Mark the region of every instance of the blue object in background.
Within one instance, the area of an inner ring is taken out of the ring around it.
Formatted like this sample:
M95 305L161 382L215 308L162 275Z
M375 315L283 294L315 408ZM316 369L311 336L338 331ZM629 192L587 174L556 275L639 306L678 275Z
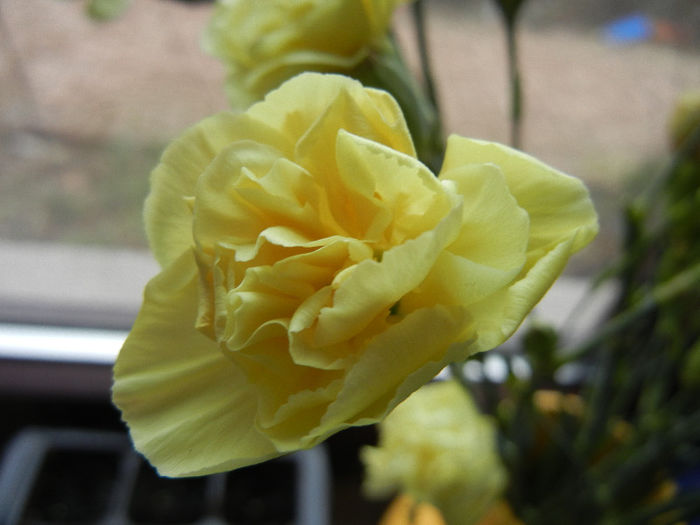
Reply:
M604 34L606 41L616 44L630 44L648 40L652 38L654 34L654 22L648 17L641 14L634 14L618 19L606 25L604 29Z
M675 481L681 493L686 492L697 492L700 488L700 466L696 465L695 467L684 471L680 474L675 476ZM700 525L700 517L694 517L689 521L685 521L689 525Z

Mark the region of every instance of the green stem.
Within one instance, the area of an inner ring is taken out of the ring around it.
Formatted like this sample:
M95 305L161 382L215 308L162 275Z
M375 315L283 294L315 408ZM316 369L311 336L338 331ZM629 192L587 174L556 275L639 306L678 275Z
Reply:
M442 121L438 94L435 84L430 57L426 26L425 4L424 0L415 0L412 6L412 10L417 39L420 62L422 77L428 98L433 105L436 117L436 126L442 130Z
M700 263L696 263L666 282L657 286L641 301L634 306L622 312L610 320L600 329L596 335L575 349L562 351L563 358L559 365L577 360L585 356L593 349L612 336L618 333L633 322L651 311L656 307L674 298L684 292L693 289L700 281Z
M412 137L418 157L435 175L439 173L445 149L443 136L434 108L415 78L411 73L394 41L388 41L386 46L378 52L371 55L356 68L351 75L359 80L365 85L386 90L396 99L402 110Z
M620 523L627 525L646 525L652 522L658 525L676 525L686 520L696 517L700 511L700 491L696 490L675 496L670 500L641 508L621 517Z
M620 456L613 456L608 460L604 459L592 469L596 478L604 482L600 495L604 506L611 505L618 501L622 493L635 483L639 483L640 480L651 481L648 476L649 472L655 471L673 461L675 452L682 443L693 442L698 439L700 424L700 414L696 414L677 421L665 431L637 436L636 440L626 444L627 456L624 462L620 462Z
M522 99L521 76L518 63L518 52L516 28L517 24L516 17L505 17L505 23L508 65L508 70L510 89L510 143L515 148L520 149L522 141L522 116L523 112L522 103Z
M590 453L594 449L601 436L605 435L606 427L612 406L609 401L613 392L614 375L617 363L621 356L607 348L602 348L600 359L597 363L594 381L590 391L590 400L588 404L589 408L583 421L578 435L575 440L574 448L583 457L588 457Z

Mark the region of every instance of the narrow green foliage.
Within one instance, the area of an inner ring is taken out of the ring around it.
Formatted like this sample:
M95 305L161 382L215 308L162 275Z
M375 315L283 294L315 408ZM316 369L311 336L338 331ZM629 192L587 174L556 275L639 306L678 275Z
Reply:
M700 467L700 242L700 125L677 151L667 170L650 183L656 189L644 192L624 209L625 232L623 257L605 275L618 281L619 291L607 322L576 348L561 349L556 331L535 324L523 338L523 355L531 366L531 375L523 379L512 374L505 385L482 384L474 388L481 396L501 399L491 411L497 417L499 449L510 480L505 496L515 513L528 525L589 524L594 523L610 525L676 524L700 516L700 492L696 489L680 490L673 480ZM580 384L565 388L554 381L559 367L574 364L586 371Z

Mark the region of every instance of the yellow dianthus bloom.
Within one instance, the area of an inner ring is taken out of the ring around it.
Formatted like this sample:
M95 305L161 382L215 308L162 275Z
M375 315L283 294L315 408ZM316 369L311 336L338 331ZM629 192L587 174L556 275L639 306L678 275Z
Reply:
M166 476L205 474L240 467L313 445L347 426L373 424L449 363L501 343L510 336L560 273L570 255L588 243L598 230L596 214L583 184L517 151L495 144L452 136L439 178L418 161L399 106L386 92L367 88L347 77L307 73L291 79L243 114L223 113L202 121L168 147L154 172L145 209L146 231L162 270L146 287L143 305L114 367L113 399L122 412L136 446Z

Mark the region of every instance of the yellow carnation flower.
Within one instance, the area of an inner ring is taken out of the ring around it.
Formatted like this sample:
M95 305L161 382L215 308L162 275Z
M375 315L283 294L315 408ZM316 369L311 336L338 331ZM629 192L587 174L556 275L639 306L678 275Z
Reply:
M203 45L208 52L222 60L228 68L227 91L231 104L236 108L245 108L294 75L305 71L346 72L359 65L369 54L386 46L387 32L393 10L406 0L219 0L203 38Z
M439 509L447 524L473 525L477 523L501 494L506 481L506 473L496 453L495 429L491 421L480 413L471 399L457 382L451 381L429 384L418 390L391 412L381 424L378 447L366 447L360 452L367 470L364 489L372 496L384 496L396 491L407 493L415 502L428 502Z
M144 209L147 234L162 271L147 286L142 308L114 367L113 399L122 411L136 445L163 474L173 476L203 474L240 467L315 444L347 426L373 424L446 365L507 339L557 276L570 254L584 246L597 231L596 216L583 183L504 146L452 136L439 179L417 160L399 105L385 92L367 88L347 77L309 73L291 79L243 114L223 113L198 123L167 149L152 176L152 188Z

